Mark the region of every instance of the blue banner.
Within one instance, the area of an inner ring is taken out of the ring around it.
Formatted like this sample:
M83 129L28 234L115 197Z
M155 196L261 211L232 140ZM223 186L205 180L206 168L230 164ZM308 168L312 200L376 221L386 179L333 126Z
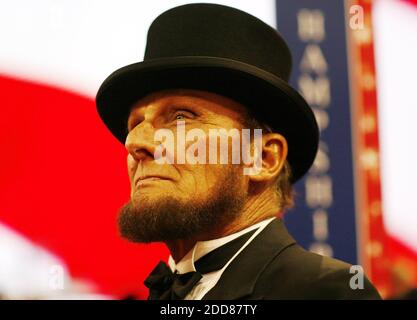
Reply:
M305 177L296 184L296 207L285 214L285 220L290 231L301 245L310 250L344 260L353 264L357 263L355 204L349 87L344 1L324 0L277 0L276 5L278 29L288 43L293 56L293 69L290 83L304 96L313 109L319 124L321 137L320 148L313 167Z

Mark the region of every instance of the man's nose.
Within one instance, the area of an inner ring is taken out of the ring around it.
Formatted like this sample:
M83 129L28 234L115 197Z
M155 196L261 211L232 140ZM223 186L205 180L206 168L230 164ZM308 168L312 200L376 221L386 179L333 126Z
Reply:
M155 131L152 125L148 122L144 121L131 130L127 136L125 143L125 146L130 155L138 162L147 159L153 160L156 146L154 139L154 135Z

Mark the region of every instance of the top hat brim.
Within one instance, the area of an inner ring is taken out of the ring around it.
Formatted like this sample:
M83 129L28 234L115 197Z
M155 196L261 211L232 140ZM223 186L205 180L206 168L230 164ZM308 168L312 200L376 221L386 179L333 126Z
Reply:
M108 128L119 141L124 143L127 135L127 119L131 109L137 100L155 91L176 88L202 90L219 94L235 100L251 110L258 120L266 123L277 132L285 137L288 143L288 159L292 172L292 182L296 181L305 174L313 163L318 147L319 133L314 114L302 96L284 81L270 73L254 66L226 58L200 56L187 56L152 59L129 65L115 71L105 80L99 89L96 98L98 113Z

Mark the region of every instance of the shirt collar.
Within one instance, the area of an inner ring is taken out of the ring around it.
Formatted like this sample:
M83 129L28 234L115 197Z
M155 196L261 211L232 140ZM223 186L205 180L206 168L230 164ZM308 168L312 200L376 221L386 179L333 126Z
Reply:
M274 217L262 221L237 232L221 238L211 240L203 241L198 241L190 251L176 264L175 261L171 255L169 256L168 263L169 266L174 273L176 271L181 274L193 271L196 271L194 264L195 261L217 248L231 241L248 232L268 224L270 222L276 218Z

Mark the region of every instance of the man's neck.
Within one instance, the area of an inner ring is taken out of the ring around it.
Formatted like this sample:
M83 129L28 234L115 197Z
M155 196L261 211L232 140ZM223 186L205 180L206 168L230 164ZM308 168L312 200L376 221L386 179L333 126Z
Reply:
M175 262L178 263L194 246L199 241L204 241L216 239L224 237L240 231L248 227L266 219L278 215L278 207L273 203L271 203L271 196L265 193L249 199L245 205L240 215L234 220L220 226L217 226L211 230L202 234L197 235L193 238L176 240L167 242L165 242Z

